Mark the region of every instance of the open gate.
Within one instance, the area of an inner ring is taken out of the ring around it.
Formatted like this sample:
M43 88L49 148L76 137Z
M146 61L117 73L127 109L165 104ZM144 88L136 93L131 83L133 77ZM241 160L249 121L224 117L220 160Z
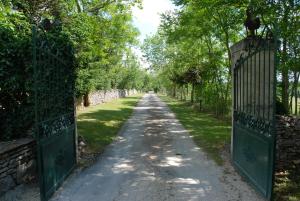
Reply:
M233 79L233 100L234 104L233 123L232 153L234 165L242 175L246 177L261 194L270 201L272 195L274 167L275 145L275 140L276 136L275 129L276 83L276 45L277 41L271 37L262 38L256 37L254 38L248 38L242 41L242 47L240 53L240 57L235 64L233 71L234 74Z
M74 61L71 46L66 45L66 41L60 40L41 30L33 27L33 57L34 77L35 111L35 130L38 152L38 162L41 200L45 201L49 199L72 170L76 163L75 125L74 106Z

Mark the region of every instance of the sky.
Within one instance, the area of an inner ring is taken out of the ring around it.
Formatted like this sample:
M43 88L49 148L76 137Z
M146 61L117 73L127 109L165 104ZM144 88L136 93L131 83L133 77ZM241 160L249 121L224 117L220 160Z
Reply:
M170 10L174 10L176 7L172 4L171 0L143 0L143 9L136 8L138 7L133 8L133 20L134 26L136 26L139 30L141 34L140 33L139 39L141 43L143 42L147 35L150 35L155 34L160 23L160 14ZM140 59L142 59L142 52L138 49L134 48L134 51ZM144 67L146 68L150 65L143 61L141 61L143 66Z
M176 8L175 7L170 0L143 0L143 8L142 10L136 7L133 10L134 25L139 29L141 33L140 37L140 41L142 41L145 39L146 35L150 35L156 32L157 29L160 23L160 14L165 12L169 10L173 10Z

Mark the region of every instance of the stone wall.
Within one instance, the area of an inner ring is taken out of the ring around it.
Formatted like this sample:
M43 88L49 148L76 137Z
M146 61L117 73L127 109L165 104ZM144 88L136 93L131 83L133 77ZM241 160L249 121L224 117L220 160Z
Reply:
M97 105L103 103L108 102L115 99L122 98L132 95L137 94L137 90L133 89L131 90L100 90L90 93L88 97L88 100L85 100L82 97L76 100L77 109L80 109L84 107L84 105L88 105L92 106L93 105ZM89 104L85 104L82 102L87 101L88 103Z
M28 182L36 178L36 142L32 139L20 139L15 141L5 142L0 142L0 196L17 185Z
M89 101L90 105L97 105L106 102L108 102L115 99L122 98L132 95L136 94L136 90L114 90L106 91L100 90L102 91L97 91L90 94L89 95Z
M289 116L278 116L276 117L277 123L277 142L276 147L277 151L276 162L276 167L277 171L290 169L296 167L300 168L300 118Z

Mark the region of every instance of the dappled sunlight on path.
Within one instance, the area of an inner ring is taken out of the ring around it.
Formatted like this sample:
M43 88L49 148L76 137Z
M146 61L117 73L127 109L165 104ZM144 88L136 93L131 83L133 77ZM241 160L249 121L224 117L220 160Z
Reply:
M123 127L117 140L111 145L106 150L95 165L71 177L56 195L54 196L53 201L124 201L167 201L180 200L184 201L189 200L214 201L232 201L236 200L251 201L260 200L254 192L242 181L238 181L237 185L229 185L223 181L224 175L224 170L207 157L201 149L196 146L193 140L165 104L155 95L148 93L139 103L135 110L133 115Z

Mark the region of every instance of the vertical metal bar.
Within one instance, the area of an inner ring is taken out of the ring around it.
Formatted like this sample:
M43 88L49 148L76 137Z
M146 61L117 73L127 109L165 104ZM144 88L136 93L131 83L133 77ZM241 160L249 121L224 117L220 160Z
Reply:
M237 91L238 105L238 111L240 111L240 105L241 107L240 100L240 71L239 66L238 64L237 71L237 76L238 80L236 81L238 81L237 86Z
M35 137L37 141L39 141L38 128L38 107L37 103L38 99L38 94L37 96L38 91L37 87L38 85L37 74L38 76L37 67L37 58L36 41L36 28L34 25L32 28L32 49L33 61L34 79L34 99L35 105L34 103L35 118L35 122L36 130Z
M239 104L239 100L238 91L239 93L238 85L239 81L238 74L238 67L237 65L235 69L236 73L236 86L235 84L236 90L235 88L236 92L236 106L238 112Z
M236 111L238 111L238 85L237 87L238 83L238 70L237 72L238 68L237 70L237 65L236 63L235 70L236 78L235 89L236 103Z
M242 75L241 74L241 66L239 62L239 69L238 67L239 71L239 99L240 97L239 106L239 111L242 111L242 94L241 83L241 79Z
M53 59L50 54L51 49L49 49L49 53L47 50L47 69L49 72L48 83L44 83L49 87L48 97L47 99L49 102L46 107L47 109L47 115L46 113L47 118L53 118L51 113L54 113L56 108L54 107L52 111L50 111L50 106L54 105L54 100L53 102L54 97L52 97L53 85Z
M236 71L234 67L233 70L233 98L234 104L233 102L234 108L235 111L236 109Z
M241 65L242 79L242 110L244 113L244 107L245 103L244 105L245 100L245 96L244 98L245 94L244 85L245 80L244 75L244 58Z
M265 76L266 72L265 74L266 69L265 56L265 50L266 52L265 47L265 43L262 49L263 51L263 118L265 121L265 106L266 108L265 100L266 102L265 88L266 86L265 87L266 78Z
M276 80L275 68L276 66L275 67L276 57L276 44L273 44L275 47L271 47L270 49L272 48L273 50L272 49L273 55L272 54L273 63L273 67L272 71L273 69L272 86L272 119L274 119L275 113L275 112L274 108L276 107L275 104L276 95L275 97L276 84L275 86ZM271 63L270 61L270 65L271 67Z
M247 94L246 92L247 98L246 97L247 102L246 100L247 104L246 102L247 109L246 107L246 112L249 113L249 87L250 89L249 84L249 70L248 66L249 68L248 63L248 58L247 60L246 75L247 75L246 84Z
M243 61L244 63L243 59L240 66L241 77L240 75L241 82L241 86L240 84L241 90L241 95L240 93L241 97L241 112L243 112L244 106L243 102L244 104L244 98L243 93L244 95L243 84L243 80L244 82L243 75Z
M271 105L271 89L272 91L271 83L272 79L271 78L271 58L270 60L271 56L271 50L270 45L268 40L268 65L269 77L268 96L268 118L270 122L272 121L271 112L271 111L273 108Z
M259 70L258 75L258 109L257 107L258 111L258 115L260 118L261 104L260 106L261 102L260 104L261 95L260 97L261 93L260 95L261 87L260 89L261 85L261 81L260 77L261 79L260 73L261 75L260 57L261 53L260 55L260 49L257 54L258 54L258 72Z
M34 76L34 82L36 86L34 86L35 90L35 101L34 101L36 106L35 111L35 116L39 117L41 112L41 108L39 102L37 91L36 92L37 87L39 84L37 79L39 75L39 72L37 70L37 61L41 61L40 60L40 54L37 54L36 43L36 31L33 30L32 33L33 47L32 51L33 55L33 60ZM39 70L41 67L40 62L39 63ZM38 120L35 121L39 121L39 118ZM33 29L35 29L34 27Z
M35 136L37 147L38 168L39 176L40 196L41 201L45 201L45 194L43 173L43 169L41 145L39 130L39 119L40 121L38 110L38 91L39 93L38 84L38 77L40 73L38 72L37 59L37 29L34 25L32 28L32 51L33 61L34 79L34 99L35 105L34 103L35 111Z
M257 85L256 80L257 82L256 77L257 73L256 60L256 54L252 54L251 60L252 59L254 55L254 86L255 84L254 91L254 116L256 116L256 103L257 95L256 91Z
M238 89L239 91L238 84L239 80L238 73L238 68L235 69L236 75L236 86L235 84L236 90L235 88L236 92L236 110L238 111L239 104L238 100L239 102Z
M52 117L55 118L57 117L60 112L59 113L59 108L61 104L58 99L59 95L58 93L57 95L57 88L56 88L59 81L57 78L58 78L56 68L56 60L54 56L50 54L51 61L51 65L50 67L52 71L51 73L52 87L50 95L51 93L51 101L52 101L51 105L59 104L53 109L55 109L53 114L52 112ZM52 51L54 51L53 49Z
M252 94L253 90L253 81L252 83L253 79L253 71L252 60L250 57L250 87L251 85L250 92L250 113L252 113L253 103L252 99L253 97L253 92ZM249 57L247 60L249 61Z
M239 102L238 91L238 84L239 80L238 75L238 68L237 67L235 68L236 78L235 88L236 100L236 111L238 111L239 104L238 100Z
M238 97L239 99L238 94L238 81L239 83L238 76L238 70L237 66L235 67L236 79L235 91L236 97L236 110L238 111L239 104L238 100L239 101Z

